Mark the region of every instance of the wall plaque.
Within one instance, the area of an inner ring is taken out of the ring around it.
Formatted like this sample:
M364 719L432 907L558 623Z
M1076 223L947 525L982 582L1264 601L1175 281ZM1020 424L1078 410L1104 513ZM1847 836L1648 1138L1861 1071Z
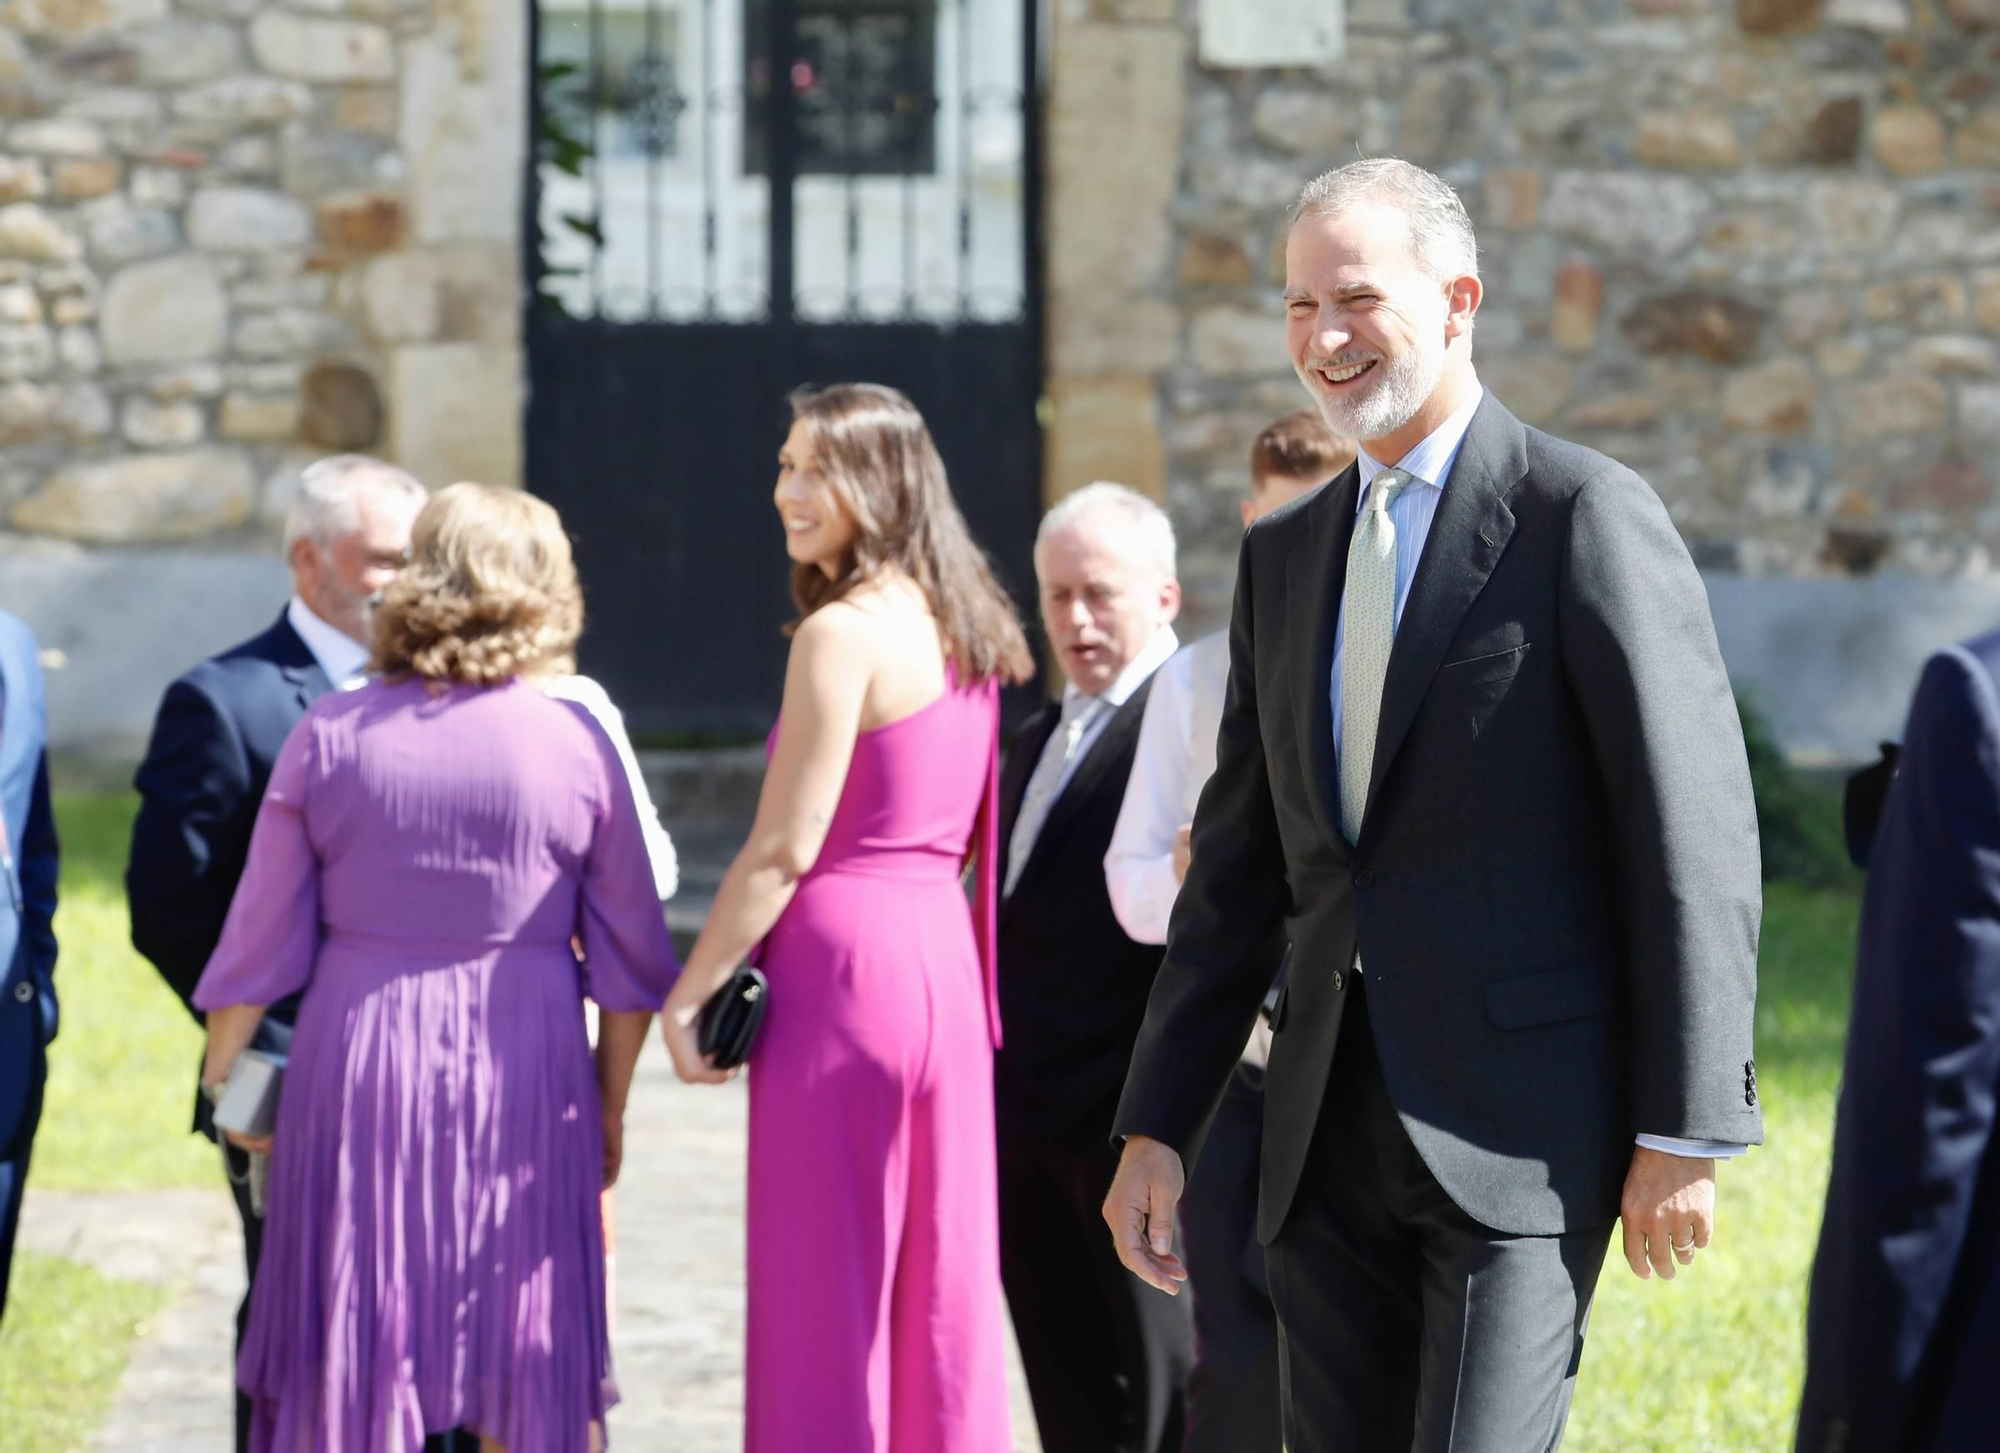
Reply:
M1214 68L1311 67L1338 60L1343 53L1345 0L1200 0L1199 50L1201 63Z

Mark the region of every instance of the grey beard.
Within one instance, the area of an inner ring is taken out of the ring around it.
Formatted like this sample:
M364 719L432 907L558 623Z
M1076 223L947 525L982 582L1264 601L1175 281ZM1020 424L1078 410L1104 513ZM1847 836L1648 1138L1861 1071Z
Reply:
M1416 415L1440 383L1446 362L1443 350L1411 349L1395 360L1379 363L1372 388L1349 399L1328 396L1307 377L1308 370L1296 370L1329 427L1339 434L1360 441L1382 438L1406 426Z

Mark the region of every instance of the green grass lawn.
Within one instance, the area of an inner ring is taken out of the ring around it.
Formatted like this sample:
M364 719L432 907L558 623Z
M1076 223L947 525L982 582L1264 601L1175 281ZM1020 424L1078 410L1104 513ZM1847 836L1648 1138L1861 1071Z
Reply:
M1846 1025L1856 905L1853 892L1773 884L1767 892L1757 1049L1768 1142L1745 1160L1721 1168L1717 1243L1671 1284L1634 1280L1614 1248L1602 1281L1567 1447L1573 1453L1772 1453L1788 1447L1799 1384L1805 1286L1825 1186L1833 1104ZM201 1035L179 1003L129 946L121 880L133 802L129 794L65 794L57 802L65 852L58 980L65 1008L31 1180L37 1188L101 1190L213 1184L214 1149L186 1132ZM0 1453L63 1453L102 1414L135 1326L156 1313L159 1293L46 1258L23 1258L0 1351Z
M1805 1292L1827 1181L1833 1109L1847 1024L1857 903L1854 893L1767 884L1757 1035L1758 1081L1765 1117L1766 1143L1745 1159L1719 1167L1716 1242L1672 1282L1636 1280L1625 1265L1616 1238L1600 1282L1565 1453L1680 1453L1773 1453L1790 1448L1801 1378Z

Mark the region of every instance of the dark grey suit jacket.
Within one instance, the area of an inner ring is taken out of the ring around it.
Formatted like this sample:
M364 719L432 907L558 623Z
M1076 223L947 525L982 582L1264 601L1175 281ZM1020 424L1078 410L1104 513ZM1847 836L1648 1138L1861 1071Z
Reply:
M1700 580L1660 501L1638 476L1604 456L1526 428L1489 394L1477 410L1446 487L1394 642L1360 842L1341 835L1329 691L1336 618L1357 499L1357 469L1252 527L1241 551L1217 769L1199 799L1192 859L1114 1128L1173 1144L1190 1164L1270 981L1259 947L1279 922L1295 949L1269 1067L1259 1233L1268 1242L1288 1215L1319 1109L1358 949L1385 1081L1413 1143L1446 1191L1471 1216L1502 1233L1549 1235L1613 1219L1636 1132L1744 1143L1762 1140L1751 1044L1761 892L1757 827L1740 727Z

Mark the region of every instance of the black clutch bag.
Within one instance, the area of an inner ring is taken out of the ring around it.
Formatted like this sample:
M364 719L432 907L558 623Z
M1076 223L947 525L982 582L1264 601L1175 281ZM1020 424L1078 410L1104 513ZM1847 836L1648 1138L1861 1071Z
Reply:
M768 1001L768 982L758 968L741 966L704 1006L699 1021L699 1049L717 1069L732 1069L744 1063L751 1053Z

